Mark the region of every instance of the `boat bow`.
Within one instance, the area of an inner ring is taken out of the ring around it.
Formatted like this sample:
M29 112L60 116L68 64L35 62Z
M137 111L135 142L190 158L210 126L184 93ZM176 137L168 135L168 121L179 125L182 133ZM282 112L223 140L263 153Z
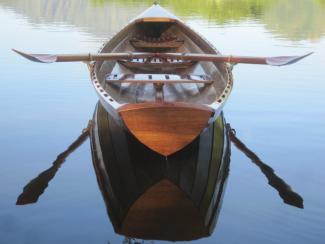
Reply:
M155 3L153 5L138 16L132 21L139 22L170 22L179 21L179 20L176 16L169 12L165 9L160 6L159 4Z

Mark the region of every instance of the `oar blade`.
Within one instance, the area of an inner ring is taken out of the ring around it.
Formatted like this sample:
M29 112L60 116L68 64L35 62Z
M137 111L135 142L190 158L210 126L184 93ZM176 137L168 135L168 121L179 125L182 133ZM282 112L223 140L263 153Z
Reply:
M29 54L19 51L15 49L12 49L12 50L25 58L34 62L45 63L52 63L57 61L57 57L56 55L42 54Z
M277 66L281 66L293 64L308 56L309 56L314 53L312 52L302 56L284 56L274 57L266 58L266 62L268 65Z

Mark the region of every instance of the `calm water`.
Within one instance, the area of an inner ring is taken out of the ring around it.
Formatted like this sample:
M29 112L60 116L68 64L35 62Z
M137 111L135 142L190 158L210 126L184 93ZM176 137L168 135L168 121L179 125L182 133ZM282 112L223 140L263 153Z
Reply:
M314 51L314 55L294 65L283 68L248 65L239 65L234 67L235 88L224 110L227 121L236 129L238 137L304 198L304 210L284 204L276 191L268 185L265 177L255 165L233 146L229 177L222 208L216 228L211 237L199 240L193 243L325 243L325 164L324 160L325 140L325 0L259 0L159 1L167 8L183 19L196 30L202 34L224 54L251 55L298 55ZM15 202L24 185L52 163L58 153L62 152L76 138L92 116L97 99L89 81L87 67L81 63L44 65L28 62L9 50L13 48L34 52L54 53L96 51L105 39L111 36L130 20L150 5L152 1L59 0L55 1L37 0L0 0L0 24L1 28L0 49L0 109L1 113L0 156L0 243L122 243L124 237L115 234L108 218L92 165L89 143L84 144L68 158L36 205L16 206Z

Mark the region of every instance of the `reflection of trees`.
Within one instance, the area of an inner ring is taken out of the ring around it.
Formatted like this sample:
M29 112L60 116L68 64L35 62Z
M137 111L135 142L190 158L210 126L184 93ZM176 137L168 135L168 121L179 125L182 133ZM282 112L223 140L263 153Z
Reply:
M159 0L158 2L183 18L201 17L213 23L221 24L225 24L229 22L238 22L247 19L253 19L261 22L272 32L290 40L319 39L325 31L325 0L204 0ZM6 7L12 9L16 12L29 17L29 21L33 23L62 23L79 27L98 36L108 36L119 30L121 27L147 7L151 5L154 0L58 0L54 1L38 0L0 0L0 7Z
M297 41L301 40L310 39L319 39L325 31L325 0L317 0L313 1L309 0L283 0L269 9L262 17L262 22L265 22L266 28L275 33L279 34L284 38Z
M190 16L200 16L215 22L220 23L225 23L229 21L238 21L244 18L255 18L259 16L269 7L274 4L280 0L204 0L206 1L198 0L160 0L159 3L163 6L167 6L176 14L183 17ZM140 1L134 0L115 0L127 6L134 5ZM103 5L110 0L91 0L94 5ZM140 2L146 3L148 7L152 4L153 0L144 0Z
M223 24L233 21L240 21L246 19L254 19L265 24L266 28L283 37L294 41L308 39L319 39L325 31L325 0L208 0L204 1L200 0L161 0L160 3L164 6L166 6L173 10L176 15L185 16L200 16L214 23ZM125 5L132 4L139 1L133 0L118 0ZM103 4L109 0L91 0L95 2ZM142 0L149 5L151 5L152 0Z
M321 5L325 6L325 0L314 0L315 2Z
M101 6L97 6L93 2L86 0L57 0L53 1L41 0L0 0L0 8L2 7L10 9L17 13L28 17L28 21L34 24L41 24L72 25L100 37L105 37L110 36L121 29L130 19L138 14L145 9L149 5L143 4L138 4L135 6L130 7L122 5L116 1L108 1Z

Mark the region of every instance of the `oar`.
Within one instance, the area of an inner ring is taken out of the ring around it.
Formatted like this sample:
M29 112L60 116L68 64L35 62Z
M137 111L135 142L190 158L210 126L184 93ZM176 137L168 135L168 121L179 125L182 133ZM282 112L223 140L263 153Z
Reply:
M261 160L256 154L246 147L246 145L237 138L235 133L233 129L230 129L230 138L231 140L239 150L243 152L253 163L257 165L268 180L269 185L270 185L277 190L280 196L286 204L287 204L300 208L304 208L303 203L303 198L297 193L292 190L291 186L286 183L283 179L276 175L273 169L269 166L261 161Z
M92 121L89 121L87 128L83 130L81 135L63 152L57 156L57 159L53 163L51 167L44 171L35 178L28 183L23 189L23 191L17 199L16 205L22 205L29 204L37 202L38 198L43 194L49 183L54 177L60 167L64 162L67 157L82 144L88 138L90 131L92 127Z
M280 66L292 64L312 54L312 52L302 56L290 56L268 57L257 57L235 56L230 56L211 54L189 53L162 53L144 52L140 53L136 52L124 53L108 53L86 54L62 54L58 55L42 54L29 54L13 49L13 51L30 60L36 62L46 63L61 62L76 62L80 61L87 62L95 61L112 60L130 59L137 58L157 58L172 59L187 60L196 61L219 62L237 63L256 64L260 64L276 66Z

